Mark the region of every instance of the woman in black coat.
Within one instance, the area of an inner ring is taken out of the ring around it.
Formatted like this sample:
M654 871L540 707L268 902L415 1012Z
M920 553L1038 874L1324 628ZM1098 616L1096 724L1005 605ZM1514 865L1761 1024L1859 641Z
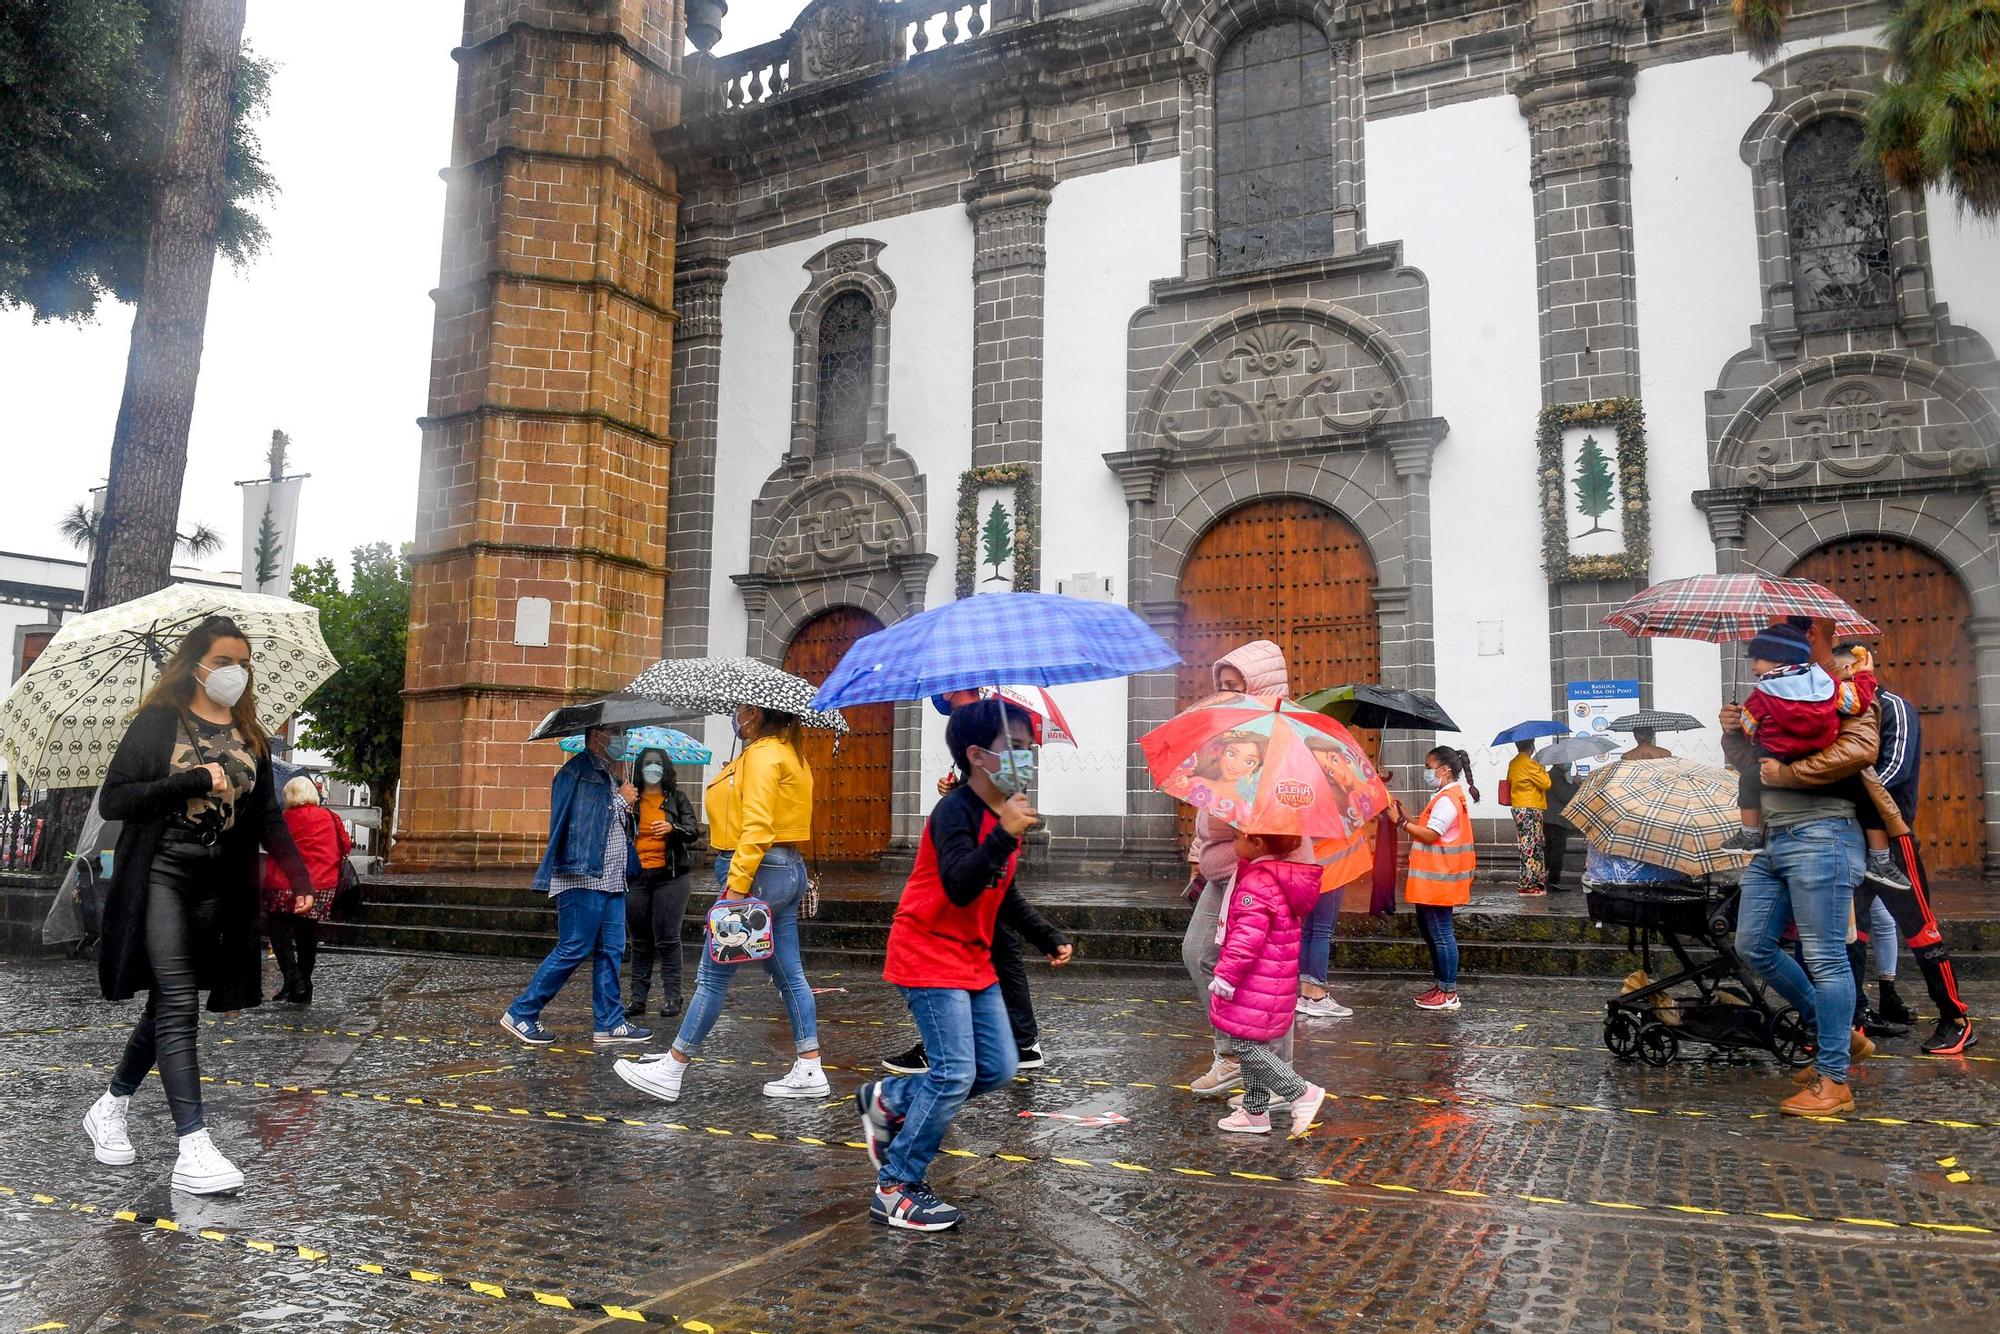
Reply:
M209 990L209 1010L226 1013L262 1003L257 850L262 842L298 893L312 893L310 877L285 824L274 790L267 736L256 715L249 640L232 620L211 616L188 634L138 708L111 763L98 800L104 818L123 822L105 908L99 964L101 989L108 1000L124 1001L144 989L149 998L107 1091L83 1118L98 1161L118 1166L135 1160L125 1121L129 1099L156 1061L181 1143L171 1182L176 1188L204 1195L241 1189L244 1176L213 1144L203 1118L197 1059L198 991Z

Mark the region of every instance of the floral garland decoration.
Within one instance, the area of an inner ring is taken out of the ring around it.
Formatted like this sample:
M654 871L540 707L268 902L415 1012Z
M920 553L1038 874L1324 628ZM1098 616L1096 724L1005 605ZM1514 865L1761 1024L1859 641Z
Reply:
M1647 578L1650 564L1650 515L1646 479L1645 415L1637 398L1616 398L1587 403L1549 406L1541 411L1538 428L1539 474L1542 501L1544 566L1550 583L1586 579ZM1569 551L1566 480L1562 458L1563 435L1571 425L1598 424L1614 430L1626 552L1613 556L1572 556Z
M978 500L980 491L987 486L1013 485L1015 500L1013 562L1015 591L1034 591L1039 587L1038 508L1035 473L1028 465L1012 464L970 469L960 479L957 524L956 596L962 599L973 595L977 579L979 534Z

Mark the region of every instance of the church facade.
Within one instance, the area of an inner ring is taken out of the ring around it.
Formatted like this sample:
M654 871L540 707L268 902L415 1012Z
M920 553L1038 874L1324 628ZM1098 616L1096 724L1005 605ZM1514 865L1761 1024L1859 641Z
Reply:
M1838 588L1881 626L1884 676L1924 710L1928 795L1919 830L1937 870L1959 876L2000 873L2000 364L2000 241L1940 200L1893 189L1858 155L1861 121L1884 67L1879 5L1803 4L1770 64L1740 50L1728 5L1706 0L1092 0L815 0L779 40L731 55L688 54L677 67L678 117L650 139L676 199L661 654L751 653L814 675L867 631L948 599L1002 587L1068 592L1130 604L1194 664L1182 672L1058 691L1080 744L1045 751L1039 793L1055 853L1088 861L1174 856L1174 808L1152 792L1132 740L1206 688L1206 663L1244 638L1272 637L1287 650L1297 688L1374 679L1433 692L1461 725L1488 801L1505 758L1480 744L1506 724L1563 711L1592 690L1711 721L1675 748L1713 759L1717 706L1746 685L1737 658L1709 644L1634 640L1601 624L1606 611L1652 581L1710 571L1801 572ZM940 718L916 703L858 711L841 754L817 756L824 852L861 859L910 848L945 764ZM1388 730L1369 739L1406 794L1432 737ZM1484 840L1505 847L1504 810L1487 803Z

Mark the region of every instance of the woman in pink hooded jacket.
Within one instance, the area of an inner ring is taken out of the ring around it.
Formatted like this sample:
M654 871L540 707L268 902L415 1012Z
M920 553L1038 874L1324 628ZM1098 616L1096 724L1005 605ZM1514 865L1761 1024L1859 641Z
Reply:
M1325 1097L1325 1090L1302 1079L1274 1044L1291 1031L1298 988L1303 922L1319 901L1320 877L1317 865L1283 860L1301 844L1298 836L1238 833L1232 843L1240 862L1222 912L1218 960L1209 987L1211 1024L1228 1038L1230 1051L1239 1064L1245 1092L1241 1105L1217 1124L1228 1133L1267 1134L1272 1129L1268 1110L1274 1095L1290 1105L1292 1138L1307 1134Z
M1237 868L1238 857L1233 843L1236 831L1204 810L1197 812L1188 858L1192 870L1188 896L1195 905L1183 941L1182 957L1200 1004L1207 1005L1217 957L1217 925L1227 887ZM1286 698L1289 693L1288 671L1282 650L1271 641L1257 640L1237 648L1213 664L1215 689L1269 698ZM1218 1029L1214 1034L1212 1066L1191 1081L1190 1087L1197 1097L1225 1097L1239 1080L1239 1063L1230 1053L1227 1037ZM1282 1055L1290 1059L1291 1041L1289 1027L1283 1039Z

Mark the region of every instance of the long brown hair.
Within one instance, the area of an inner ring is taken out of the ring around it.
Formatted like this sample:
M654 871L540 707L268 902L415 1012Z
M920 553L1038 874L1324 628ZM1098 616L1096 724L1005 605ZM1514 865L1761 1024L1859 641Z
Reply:
M169 708L185 716L189 713L196 688L195 670L219 639L235 638L249 645L249 636L229 617L217 615L208 617L188 632L161 670L155 682L139 703L138 713L154 707ZM255 698L255 669L252 665L250 684L231 710L232 723L261 759L268 754L268 733L258 719Z

